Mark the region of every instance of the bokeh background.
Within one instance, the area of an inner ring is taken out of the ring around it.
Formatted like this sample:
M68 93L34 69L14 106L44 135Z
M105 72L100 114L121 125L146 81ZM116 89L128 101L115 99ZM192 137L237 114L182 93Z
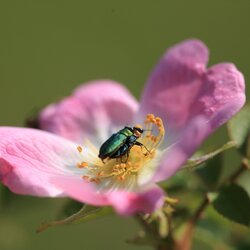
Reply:
M218 62L227 61L234 62L240 70L244 73L247 85L250 81L249 59L250 55L250 0L217 0L203 1L197 0L181 1L159 0L128 0L124 1L110 0L101 1L91 0L45 0L41 1L27 0L0 0L0 125L23 126L25 119L44 106L67 95L78 85L87 81L100 78L109 78L124 83L134 94L138 98L149 73L163 52L170 46L187 38L198 38L204 41L210 49L211 55L210 65ZM41 222L54 219L66 199L46 199L17 196L9 193L5 188L1 186L0 211L0 250L7 250L82 249L92 250L105 249L135 249L138 248L124 243L124 239L128 238L136 232L138 225L130 218L120 218L116 216L111 216L84 224L57 228L53 228L41 234L36 234L35 229ZM225 131L222 127L205 145L211 145L215 141L219 144L227 140ZM150 249L145 246L141 249Z

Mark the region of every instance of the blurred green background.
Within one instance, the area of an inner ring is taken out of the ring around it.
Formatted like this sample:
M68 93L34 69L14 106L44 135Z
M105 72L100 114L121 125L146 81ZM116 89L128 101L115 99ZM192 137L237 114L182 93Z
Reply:
M187 1L149 0L140 1L130 0L123 1L107 0L103 1L49 0L38 1L16 0L0 0L0 7L0 125L22 126L25 117L29 117L34 111L64 96L69 95L72 90L81 83L98 78L109 78L122 82L139 98L144 82L160 56L170 46L187 38L198 38L204 41L210 49L211 55L210 65L218 62L227 61L234 62L245 75L246 83L250 80L249 62L250 54L250 0L212 0L208 1L192 0ZM58 210L66 200L60 199L42 199L10 195L7 200L2 197L0 215L0 250L9 250L80 249L96 250L101 249L136 249L136 247L124 243L124 239L131 237L138 227L136 223L131 219L112 216L85 224L51 229L39 235L35 234L35 229L41 222L55 218ZM209 140L208 144L217 138L217 144L225 140L225 131L221 128L218 133ZM6 192L5 188L1 187L1 192ZM7 203L8 209L4 208Z

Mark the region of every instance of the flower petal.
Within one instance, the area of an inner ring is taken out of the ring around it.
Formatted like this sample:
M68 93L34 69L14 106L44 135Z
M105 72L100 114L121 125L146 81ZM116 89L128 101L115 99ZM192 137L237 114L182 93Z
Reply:
M122 191L118 192L111 193L107 196L112 205L116 210L119 214L125 215L129 215L134 214L140 212L147 213L151 213L159 208L163 206L164 200L164 191L160 188L157 186L155 186L145 191L139 193L121 192Z
M115 130L119 127L129 124L133 121L134 115L138 108L138 103L125 87L111 80L101 80L85 84L76 89L72 95L55 104L51 104L41 112L39 122L41 129L46 130L59 135L76 142L82 143L84 138L88 138L95 144L100 144Z
M101 193L96 192L94 185L85 181L77 176L64 176L62 177L54 176L51 180L52 183L60 189L64 190L65 194L70 197L81 202L89 204L96 206L99 206L110 205L110 203L105 195Z
M79 153L76 149L76 145L64 139L52 134L38 130L21 128L5 127L0 127L0 181L5 185L9 187L11 191L20 194L27 194L39 196L56 196L63 195L64 191L54 186L50 181L52 176L64 176L73 175L76 168L76 163L80 161Z
M67 177L63 178L59 178L55 177L53 180L54 185L58 185L58 187L63 189L67 195L81 202L87 203L98 206L107 205L111 205L119 214L124 215L129 215L134 214L138 212L143 212L148 213L152 212L163 205L164 199L164 191L156 186L147 189L140 192L130 192L118 190L117 191L97 192L94 191L94 186L86 185L81 179Z
M191 117L195 117L200 114L205 115L211 124L213 129L218 127L230 119L234 114L238 112L245 102L245 84L243 75L237 69L233 64L227 63L218 64L208 69L204 77L202 86L199 92L197 97L197 101L193 103L193 107Z
M151 182L153 177L153 182L158 182L166 179L170 177L175 174L177 170L181 168L183 165L192 155L201 144L206 137L210 134L212 129L211 124L207 122L205 117L200 116L195 118L182 133L176 142L171 145L166 151L162 158L160 163L158 167L154 173L152 173L151 177L143 182Z
M193 108L192 105L201 86L201 79L205 72L205 67L208 60L208 51L205 45L201 41L195 40L187 40L169 49L154 70L149 78L141 99L141 107L140 112L144 115L148 113L153 113L161 117L165 125L167 125L168 129L174 130L179 129L185 126L191 109Z
M164 121L168 134L172 139L182 131L196 117L201 115L206 117L209 122L213 123L213 129L227 121L233 114L237 112L244 103L245 99L244 88L244 80L242 75L233 64L222 64L216 65L206 71L206 64L208 60L208 51L205 45L201 41L195 40L187 40L170 49L162 59L150 77L145 90L142 96L140 114L153 113L161 117ZM234 103L236 107L231 107L230 112L219 118L217 114L226 107Z
M183 165L193 154L207 137L220 125L227 121L229 119L236 113L237 113L244 103L245 98L238 98L225 105L220 109L208 120L206 116L199 116L195 117L176 139L176 140L166 151L161 160L161 162L158 168L155 172L153 179L154 182L158 182L166 179L170 177L178 171ZM143 182L148 182L153 180L149 178Z

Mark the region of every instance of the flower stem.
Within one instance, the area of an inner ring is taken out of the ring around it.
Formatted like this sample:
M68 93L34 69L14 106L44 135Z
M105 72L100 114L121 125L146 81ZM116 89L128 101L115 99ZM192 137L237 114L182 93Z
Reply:
M241 174L246 170L250 170L250 168L248 160L249 159L243 158L240 166L235 172L231 174L232 175L228 178L228 182L230 183L234 183Z
M206 195L192 217L187 224L186 230L181 240L177 244L175 250L190 250L192 246L192 238L195 227L196 224L199 219L206 208L209 204L210 201L209 200L207 196Z

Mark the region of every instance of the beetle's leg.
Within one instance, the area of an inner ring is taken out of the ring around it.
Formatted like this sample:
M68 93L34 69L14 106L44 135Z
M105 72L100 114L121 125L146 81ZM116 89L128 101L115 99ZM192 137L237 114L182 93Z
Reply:
M129 149L126 153L126 162L124 163L127 163L129 156Z
M128 149L120 158L122 163L127 163L129 156L130 149ZM125 161L123 161L123 157L125 156L126 157Z
M141 148L144 147L148 152L149 153L151 154L151 153L145 145L137 141L136 141L134 145L140 146ZM147 154L148 153L145 154L144 153L145 157Z
M116 158L120 160L120 163L124 163L123 158L124 155L122 155L118 158Z
M106 158L102 158L101 160L104 165L105 163Z
M125 163L123 161L123 155L121 155L120 160L121 163Z
M124 153L121 157L121 162L123 163L127 163L129 154L128 150L125 155ZM123 162L124 155L126 158Z
M108 157L105 158L100 160L104 163L102 164L105 164L111 159ZM105 161L106 161L106 162L105 163Z

